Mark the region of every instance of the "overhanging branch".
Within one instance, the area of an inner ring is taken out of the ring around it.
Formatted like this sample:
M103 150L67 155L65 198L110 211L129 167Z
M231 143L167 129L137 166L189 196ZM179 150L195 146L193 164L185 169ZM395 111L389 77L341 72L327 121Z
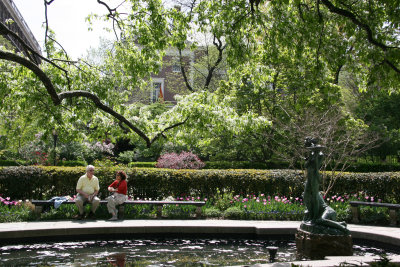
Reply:
M347 18L351 20L353 23L361 28L366 32L367 36L367 40L373 45L380 48L384 51L386 51L389 49L399 49L399 47L394 47L385 45L384 43L380 42L374 38L374 35L372 30L369 25L366 24L361 21L357 18L355 14L347 10L339 8L334 5L328 0L320 0L331 12ZM398 67L396 67L394 63L387 58L385 56L385 58L384 62L397 73L400 74L400 71Z
M0 59L14 62L19 64L31 70L41 81L45 87L52 100L55 105L60 105L63 99L82 97L86 98L92 101L95 105L98 108L109 114L115 118L120 122L124 124L141 137L146 143L147 147L150 147L153 142L154 142L166 131L181 125L185 123L186 121L175 124L166 128L159 133L151 140L147 137L145 133L139 129L123 116L108 106L103 104L99 98L95 94L85 91L80 90L64 92L57 94L56 90L52 82L48 76L39 68L39 66L25 58L16 54L0 50Z
M14 62L24 66L25 67L29 69L41 80L45 87L52 100L55 105L59 105L61 102L53 85L51 81L47 75L35 64L27 59L18 55L8 52L0 50L0 59L2 59Z

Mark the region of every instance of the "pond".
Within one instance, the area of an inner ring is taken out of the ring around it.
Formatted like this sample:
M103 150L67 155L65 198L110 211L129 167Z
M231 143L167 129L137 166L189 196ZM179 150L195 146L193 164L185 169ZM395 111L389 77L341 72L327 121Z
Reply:
M261 240L239 239L216 239L208 238L198 239L154 238L152 239L117 240L95 240L72 242L51 242L31 244L5 245L0 247L0 265L25 266L144 266L216 266L261 264L269 262L268 246L278 246L276 261L287 262L296 261L296 249L294 240ZM399 255L394 251L390 251L368 245L354 244L354 255L378 255L386 253L386 255Z

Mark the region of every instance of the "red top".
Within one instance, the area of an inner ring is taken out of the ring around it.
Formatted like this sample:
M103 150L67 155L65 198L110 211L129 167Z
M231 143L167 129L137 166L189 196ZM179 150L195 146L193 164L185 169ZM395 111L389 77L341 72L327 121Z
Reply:
M119 181L117 180L115 180L109 187L117 188L118 190L115 192L126 195L127 193L127 184L126 180L121 180L119 185L118 186Z

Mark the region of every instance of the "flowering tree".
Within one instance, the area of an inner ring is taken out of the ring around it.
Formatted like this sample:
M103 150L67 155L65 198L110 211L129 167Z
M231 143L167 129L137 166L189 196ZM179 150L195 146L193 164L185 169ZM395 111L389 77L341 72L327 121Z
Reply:
M179 154L175 153L167 153L162 155L157 161L156 167L159 168L182 169L200 169L204 167L205 165L200 159L199 157L191 152L186 152L184 151Z

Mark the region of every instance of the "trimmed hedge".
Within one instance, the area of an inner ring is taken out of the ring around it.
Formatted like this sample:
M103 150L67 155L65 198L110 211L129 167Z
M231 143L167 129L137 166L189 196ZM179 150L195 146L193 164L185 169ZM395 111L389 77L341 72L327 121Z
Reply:
M87 163L85 161L75 160L70 160L66 161L59 161L57 162L57 166L73 167L78 166L87 166Z
M267 195L280 195L298 197L304 192L304 176L301 171L285 170L180 170L149 168L128 168L123 169L128 175L128 192L130 196L143 198L145 197L154 199L163 198L171 195L175 197L189 195L207 197L215 196L218 188L221 192L225 190L234 194L256 194L263 193ZM6 167L0 168L0 191L3 197L10 197L14 199L47 199L55 196L76 195L75 189L78 178L85 173L85 167L40 167ZM342 194L358 193L360 191L366 192L371 196L390 202L400 202L400 173L346 173L338 177L334 187L331 192ZM107 187L115 178L115 172L121 168L103 168L97 167L95 174L100 180L100 197L105 199L109 194Z
M238 161L210 161L206 163L205 169L285 169L289 168L289 164L285 162L272 161L266 162L260 162ZM351 172L393 172L400 171L400 163L372 163L354 162L349 166L347 167L346 171ZM301 167L298 163L296 167ZM327 170L331 170L328 165ZM338 169L342 168L340 165Z
M376 199L380 199L385 202L393 202L400 203L400 172L387 172L365 173L349 173L347 172L338 177L331 192L348 193L348 194L352 193L365 192L367 195L372 196Z
M207 161L205 166L204 169L284 169L290 167L287 163L271 161L266 163L262 162L239 161Z
M151 168L155 168L155 167L157 163L158 162L130 162L128 165L128 167L132 168L137 167Z
M0 160L0 166L17 166L24 165L25 163L24 161L8 160Z
M364 163L358 162L356 163L352 163L352 164L347 170L347 171L356 172L395 172L400 171L400 164L398 163Z

